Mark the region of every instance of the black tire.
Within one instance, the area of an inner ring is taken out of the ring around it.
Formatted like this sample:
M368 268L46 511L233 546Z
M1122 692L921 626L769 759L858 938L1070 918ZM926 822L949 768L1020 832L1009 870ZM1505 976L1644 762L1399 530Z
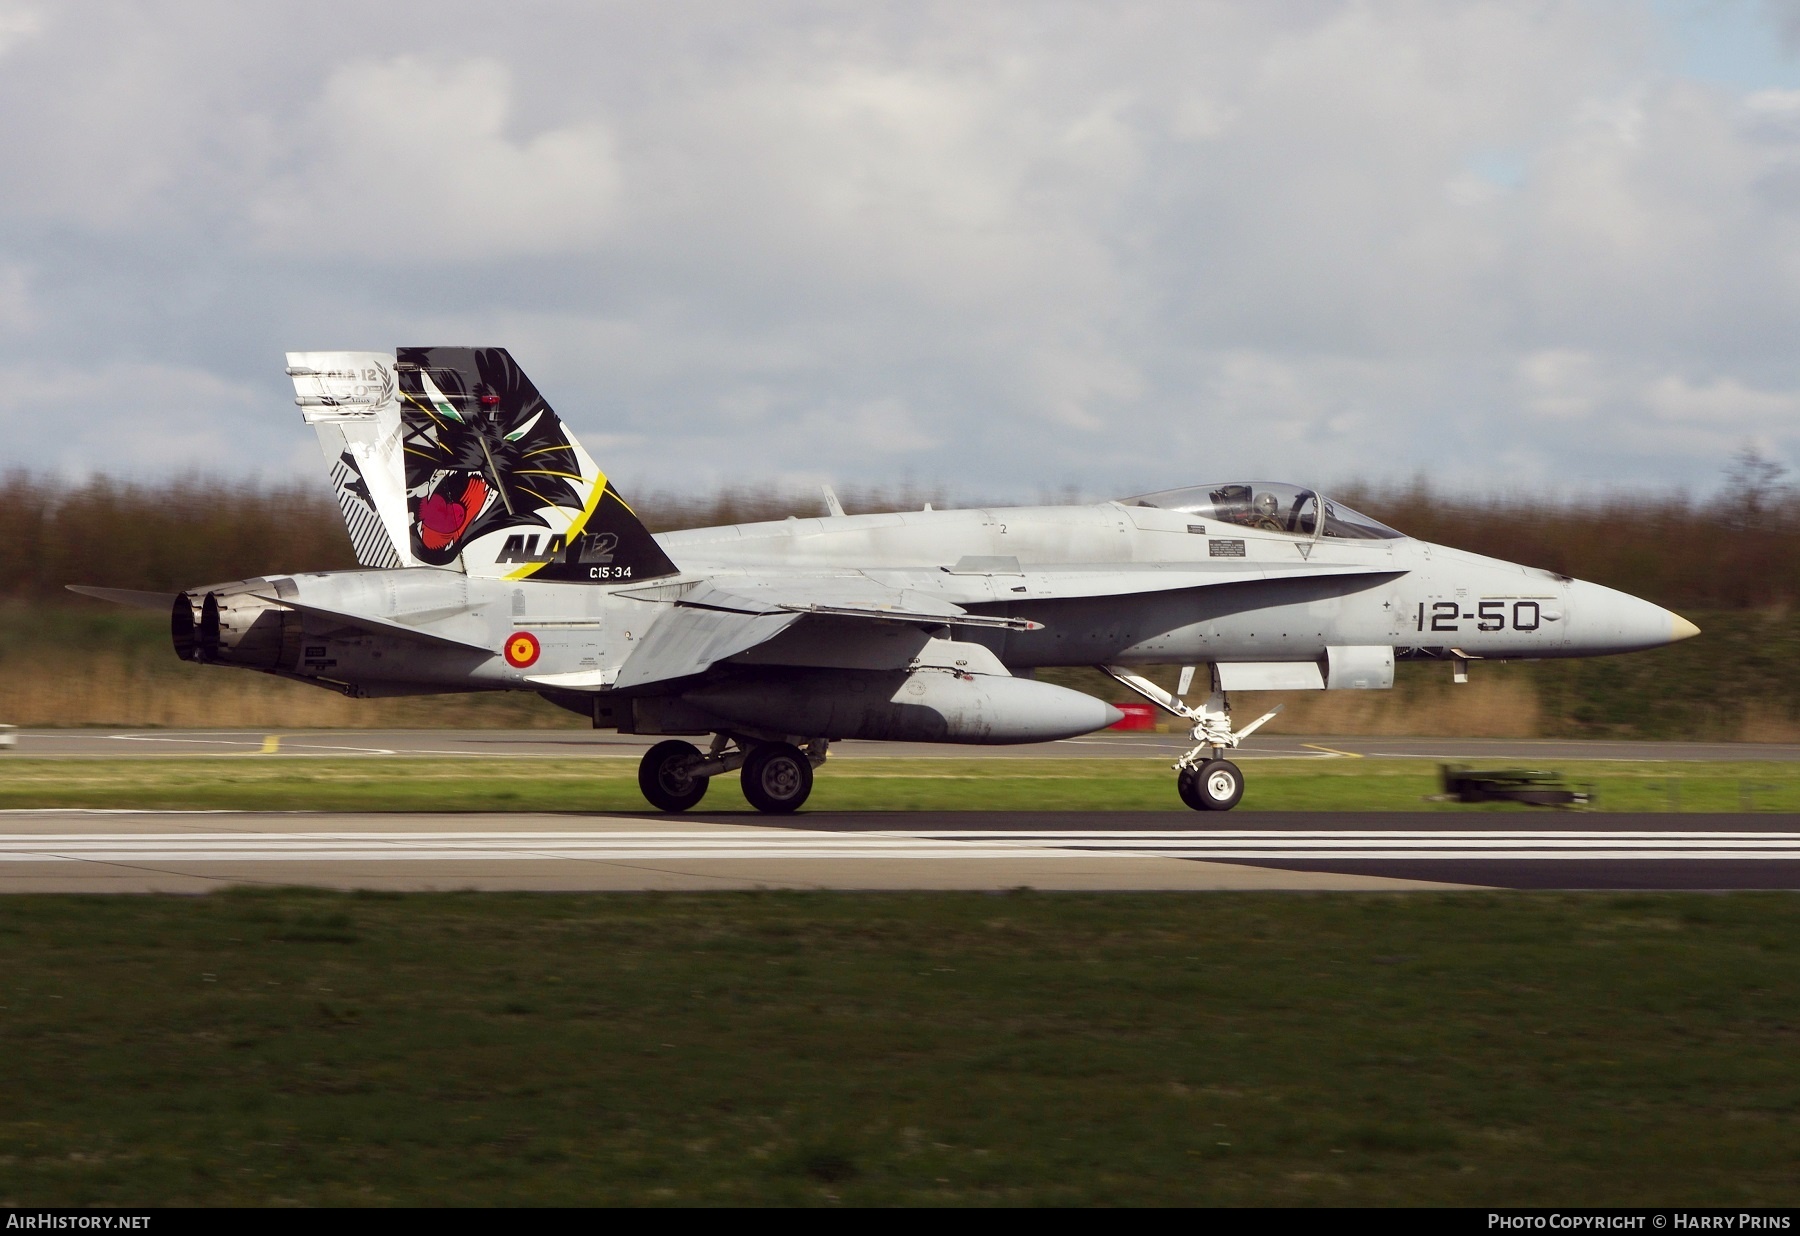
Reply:
M1226 811L1235 807L1243 797L1244 779L1240 769L1233 763L1219 758L1203 764L1193 778L1194 791L1204 810Z
M788 743L769 743L758 746L748 757L742 767L741 782L744 796L758 811L774 814L792 813L802 805L810 794L813 783L812 765L805 753Z
M707 793L709 777L684 775L682 768L699 758L700 753L694 745L677 739L655 744L641 759L638 777L641 792L654 807L665 812L683 812L695 806Z
M1194 810L1201 811L1210 809L1201 795L1198 784L1198 770L1194 768L1186 768L1179 772L1177 780L1178 794L1185 805Z

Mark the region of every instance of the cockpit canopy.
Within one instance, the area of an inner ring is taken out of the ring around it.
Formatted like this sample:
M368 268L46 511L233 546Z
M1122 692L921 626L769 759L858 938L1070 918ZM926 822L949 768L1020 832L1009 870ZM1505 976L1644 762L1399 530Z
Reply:
M1281 482L1229 482L1163 491L1122 499L1124 505L1177 511L1215 522L1298 536L1314 537L1321 502L1324 510L1323 537L1364 540L1401 539L1405 535L1311 490Z

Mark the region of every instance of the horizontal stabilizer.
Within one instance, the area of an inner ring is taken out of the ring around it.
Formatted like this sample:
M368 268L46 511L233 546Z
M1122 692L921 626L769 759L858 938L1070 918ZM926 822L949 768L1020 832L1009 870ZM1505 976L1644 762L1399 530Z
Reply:
M172 610L178 594L153 592L127 589L77 585L65 585L69 591L111 603L167 613Z

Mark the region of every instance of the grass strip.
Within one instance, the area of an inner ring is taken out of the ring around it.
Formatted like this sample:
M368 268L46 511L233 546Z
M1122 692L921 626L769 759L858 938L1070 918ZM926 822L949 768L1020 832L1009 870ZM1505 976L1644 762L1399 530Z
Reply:
M142 759L11 759L0 762L0 808L62 807L180 809L415 811L588 811L637 813L649 810L636 787L636 760L609 757L458 759L407 757L297 759L233 756ZM808 810L1180 810L1168 764L1163 760L1079 759L860 759L832 761L819 771ZM1800 763L1570 762L1555 765L1571 782L1595 788L1600 812L1800 812ZM1263 810L1461 811L1526 809L1501 806L1468 807L1426 801L1440 790L1436 766L1428 761L1392 759L1245 760L1248 789L1237 815ZM702 810L748 810L734 773L715 779Z
M1800 989L1793 982L1800 902L1788 895L1054 895L1050 894L382 895L240 890L199 898L12 897L0 901L0 1205L725 1204L1082 1204L1791 1205L1800 1155Z

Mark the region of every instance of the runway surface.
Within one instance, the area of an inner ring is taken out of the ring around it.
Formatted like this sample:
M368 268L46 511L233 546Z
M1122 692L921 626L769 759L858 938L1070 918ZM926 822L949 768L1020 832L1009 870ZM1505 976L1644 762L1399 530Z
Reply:
M620 816L62 811L0 812L0 892L201 892L227 884L300 884L338 888L634 891L769 888L854 889L1296 889L1396 889L1416 886L1394 877L1266 869L1190 860L1128 848L1094 848L1038 842L1021 835L991 842L920 834L904 828L905 815L888 816L886 830L851 832L754 824Z
M1009 836L1028 836L1057 843L1258 866L1288 871L1388 877L1442 884L1498 888L1691 890L1800 889L1800 816L1781 814L1564 813L1505 811L1432 816L1408 812L1261 812L1209 817L1190 812L1065 812L905 813L906 825L921 835L990 843ZM897 813L862 812L808 815L804 826L814 830L868 831L890 827Z
M660 738L580 730L469 731L447 730L380 731L114 730L22 730L9 754L33 757L157 758L200 755L305 758L376 756L452 756L462 758L566 758L577 755L635 758ZM1499 759L1528 762L1559 760L1800 761L1800 745L1496 739L1379 738L1256 734L1234 755L1233 759L1389 757L1439 761ZM999 747L847 741L833 744L832 758L1133 758L1173 760L1189 747L1185 734L1100 733L1054 743Z
M1448 888L1687 889L1800 888L1800 817L1768 815L1460 815L1452 827L1424 827L1415 813L1261 813L1228 821L1184 813L818 813L775 824L756 816L649 817L572 815L372 814L27 810L0 813L0 892L199 892L229 884L290 884L370 889L683 890L751 888L928 889L1399 891Z

